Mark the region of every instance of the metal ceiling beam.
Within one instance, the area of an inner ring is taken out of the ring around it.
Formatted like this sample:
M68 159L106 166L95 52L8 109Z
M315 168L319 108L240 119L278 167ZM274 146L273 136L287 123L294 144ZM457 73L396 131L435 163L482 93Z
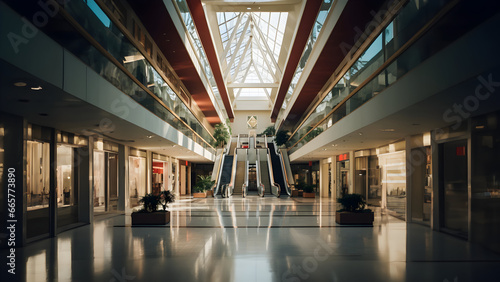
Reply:
M244 57L248 51L249 47L251 44L251 40L249 40L246 45L244 50L243 54L242 54L237 67L234 73L231 77L231 79L229 79L229 75L225 77L226 81L227 82L234 81L236 78L243 63L244 59Z
M250 23L250 17L245 24L245 25L236 45L235 50L231 57L231 59L225 71L224 76L225 77L227 77L234 62L242 43L245 36L245 32L246 32Z
M262 40L264 42L264 46L269 54L274 65L275 65L276 69L277 76L281 77L281 70L278 65L275 56L274 58L274 54L271 50L262 32L258 26L255 26L254 30L256 29L259 34L259 36ZM253 15L251 15L253 21L255 22L254 18L253 20ZM259 47L261 48L262 51L262 45L261 47L259 43ZM265 60L265 55L264 58Z
M235 37L237 33L237 30L242 20L244 13L243 13L239 14L239 15L233 31L231 34L225 49L221 57L221 59L225 59L228 51L230 48L230 46ZM227 24L227 21L226 22ZM220 31L220 28L219 29Z
M279 87L279 84L277 83L267 83L261 82L263 83L232 83L227 85L228 88L275 88ZM260 73L258 76L260 77Z

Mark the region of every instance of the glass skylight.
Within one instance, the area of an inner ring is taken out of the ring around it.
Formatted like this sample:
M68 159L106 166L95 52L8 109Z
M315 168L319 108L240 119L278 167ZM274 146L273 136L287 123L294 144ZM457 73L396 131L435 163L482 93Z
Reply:
M279 83L279 73L278 61L281 50L288 13L286 12L216 12L223 50L221 56L223 58L222 66L226 83L229 87L232 83L242 84L253 83L251 84L266 83ZM272 88L256 88L254 84L251 88L234 88L234 95L235 99L246 97L265 97L269 99Z

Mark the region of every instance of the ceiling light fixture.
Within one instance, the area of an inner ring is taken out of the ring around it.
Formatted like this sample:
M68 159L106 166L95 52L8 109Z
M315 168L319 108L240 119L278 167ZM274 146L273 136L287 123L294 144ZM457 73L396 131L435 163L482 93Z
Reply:
M18 81L20 82L16 82L15 81L14 86L20 87L24 87L28 84L26 82Z
M153 137L154 136L150 135L145 136L150 139L153 138Z
M390 129L392 128L388 129L383 129L380 131L387 132L393 132L396 130L394 129Z
M247 7L247 10L251 10L251 7Z
M36 87L31 87L31 90L38 91L44 89L40 86Z

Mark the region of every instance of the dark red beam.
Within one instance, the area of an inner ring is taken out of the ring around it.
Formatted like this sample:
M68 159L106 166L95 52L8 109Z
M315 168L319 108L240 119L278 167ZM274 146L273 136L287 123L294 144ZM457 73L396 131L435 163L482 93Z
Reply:
M202 4L200 0L187 0L187 3L190 10L192 16L206 55L209 62L221 97L225 107L228 116L231 120L234 118L234 114L227 90L224 81L219 62L217 58L215 47L211 37L211 34Z
M276 97L271 115L272 122L275 122L282 105L298 64L312 28L323 1L319 0L308 0L306 3L293 45L283 74L281 83Z
M216 110L212 103L208 93L184 44L183 40L180 36L162 0L150 0L146 2L138 0L127 0L165 57L185 86L209 123L214 124L221 122Z
M328 39L304 85L289 113L282 124L282 127L296 126L305 112L342 61L344 59L346 51L346 46L353 46L356 40L360 37L359 30L364 30L367 25L374 19L372 14L378 12L385 0L373 0L369 1L361 0L352 0L347 2L346 6L343 11Z

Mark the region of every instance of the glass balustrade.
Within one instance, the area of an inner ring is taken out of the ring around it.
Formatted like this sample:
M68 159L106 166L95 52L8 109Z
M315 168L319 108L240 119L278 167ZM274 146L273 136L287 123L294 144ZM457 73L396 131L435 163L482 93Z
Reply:
M448 24L442 21L437 23L435 28L431 29L383 69L379 70L382 65L393 55L445 6L446 2L435 2L431 1L418 5L419 0L411 0L376 38L373 42L327 94L319 104L288 140L288 145L292 147L289 152L292 153L329 128L338 121L358 108L366 102L380 93L422 62L439 51L459 37L463 33L457 32L452 36L448 36L445 40L435 40L443 35L439 28L439 24Z
M125 36L113 23L93 0L81 1L68 1L65 5L65 10L112 56L145 87L152 93L159 98L160 102L150 95L116 65L86 40L67 40L66 45L63 38L63 46L69 50L99 74L108 80L115 86L143 106L184 134L207 149L213 150L209 144L213 143L213 137L178 96L170 86L143 55ZM166 109L165 106L171 110Z

